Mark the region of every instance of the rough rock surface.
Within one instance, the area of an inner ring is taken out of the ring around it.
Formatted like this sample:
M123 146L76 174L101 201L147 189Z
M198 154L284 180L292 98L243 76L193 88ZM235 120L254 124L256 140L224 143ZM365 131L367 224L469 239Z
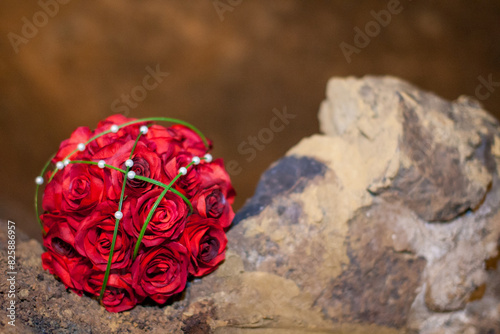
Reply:
M94 300L67 292L62 284L41 269L41 245L17 232L17 313L16 328L19 332L84 333L341 333L500 333L500 271L498 267L500 239L500 135L498 123L474 101L463 97L451 103L394 78L331 79L319 116L323 134L305 138L263 175L255 194L238 214L234 226L228 235L230 241L225 263L214 274L192 282L182 297L163 307L141 306L120 314L108 313ZM2 309L6 307L7 281L1 280L0 285ZM4 315L0 320L2 331L15 331ZM1 225L0 248L6 249L6 226ZM0 259L6 269L6 256Z

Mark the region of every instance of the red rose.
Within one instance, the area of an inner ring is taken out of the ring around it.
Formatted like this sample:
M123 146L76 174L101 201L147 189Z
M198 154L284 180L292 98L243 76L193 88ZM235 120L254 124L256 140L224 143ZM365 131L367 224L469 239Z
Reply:
M142 301L142 298L138 300L136 295L131 285L132 279L130 274L120 275L115 273L111 273L108 278L106 288L103 297L102 302L106 309L111 312L120 312L128 310L134 307L137 303ZM104 276L104 272L94 271L85 277L85 283L84 290L96 296L100 295L101 288L103 284Z
M231 205L227 200L224 193L221 189L220 185L217 184L202 190L192 199L192 204L198 214L204 218L213 218L217 219L219 225L224 228L229 227L234 217L234 212Z
M172 158L168 160L166 155L162 156L164 169L166 175L168 179L172 179L176 177L179 173L179 169L182 167L186 167L192 161L193 155L189 153L185 152L181 152ZM176 190L178 190L182 192L190 198L195 192L195 187L199 178L198 171L197 173L199 165L193 165L188 169L187 174L180 177L176 182L174 186Z
M63 224L68 224L71 228L73 232L77 232L76 231L80 225L80 221L75 220L73 217L61 214L59 211L55 211L52 213L46 213L39 216L42 221L46 232L54 226L55 229L59 228L58 225Z
M54 225L47 229L47 233L43 239L43 243L46 248L55 254L66 258L71 259L78 257L78 253L76 251L74 246L75 242L74 231L70 227L65 221L59 221L57 225Z
M210 187L214 185L218 185L225 196L229 204L232 204L234 200L235 194L234 188L232 186L229 175L225 169L224 164L222 159L217 159L208 164L206 163L198 165L198 173L199 177L198 182L198 189L205 189Z
M67 223L61 223L56 226L52 226L44 237L43 243L48 251L42 255L42 265L44 270L49 270L50 273L57 276L67 287L72 289L79 293L83 288L81 280L83 272L89 269L89 264L88 260L78 254L74 246L74 236L73 232Z
M189 197L193 196L201 190L215 185L219 186L229 204L233 203L235 195L235 192L231 184L229 175L224 168L222 159L217 159L211 163L202 162L198 165L193 165L188 168L187 174L180 177L175 184L176 189L179 190ZM163 159L164 163L164 169L165 173L170 180L179 174L179 168L187 166L192 161L193 155L186 153L181 153L169 160Z
M116 221L114 215L118 208L117 204L113 202L108 201L100 204L96 207L92 214L83 220L75 236L75 247L78 252L89 259L95 266L101 270L105 270L108 262ZM133 242L125 232L122 224L119 224L113 255L111 269L119 269L128 267L130 263L133 249Z
M129 169L138 175L150 178L162 182L168 182L165 178L161 176L161 161L158 155L143 142L139 141L136 146L132 156L133 166ZM110 176L106 178L108 191L107 190L108 198L113 199L119 199L122 191L122 183L124 179L124 174L115 170L110 170L106 169L106 173ZM129 141L118 149L109 159L106 159L106 163L120 168L126 170L125 162L130 158L130 153L135 141ZM138 197L147 192L156 186L148 182L137 179L130 179L126 178L127 185L125 194L129 196Z
M99 149L115 143L124 143L131 140L134 142L139 133L139 125L124 127L120 129L117 133L109 133L96 139L96 140L89 144L89 149L91 153L97 153ZM137 119L131 118L127 118L124 116L119 114L115 114L98 123L98 126L94 132L94 135L97 135L103 132L110 130L112 125L121 125L135 120Z
M215 270L219 263L223 261L225 257L225 250L227 242L226 236L223 230L215 219L204 219L198 216L192 215L186 227L184 233L181 239L181 243L184 244L189 253L190 258L189 267L189 273L197 277L205 275Z
M175 240L180 236L184 229L189 208L185 202L177 195L171 192L167 192L156 209L149 223L141 243L148 247L155 246L160 244L167 240ZM157 189L148 192L139 198L132 198L126 201L124 207L124 211L128 213L124 221L124 227L128 234L138 237L150 211L163 190L164 189Z
M132 267L133 287L136 292L144 297L148 296L156 302L162 304L164 303L172 296L183 291L187 280L187 265L188 261L186 248L182 245L176 242L171 242L153 248L139 255L136 259Z
M155 150L157 154L161 156L165 156L169 159L174 156L175 156L183 150L182 144L178 139L174 138L167 128L160 126L156 125L152 125L145 136L147 140L155 144Z
M53 163L58 163L56 162L61 161L64 159L72 152L77 149L78 144L82 143L86 143L93 135L91 130L87 127L78 127L71 135L69 139L63 141L60 145L59 150L52 160ZM84 154L77 150L74 156L70 157L71 160L75 160Z
M61 171L57 172L52 181L46 187L43 197L43 209L51 212L60 211L70 213L75 219L80 220L86 215L102 200L104 193L104 189L103 172L96 166L80 164L70 164Z
M185 151L193 155L198 156L203 156L206 152L212 148L212 143L207 138L208 144L208 149L205 145L202 138L195 132L189 128L183 125L173 125L166 130L171 134L171 136L179 142L182 146Z
M91 264L83 258L73 259L69 260L66 258L50 252L46 252L42 254L42 268L49 271L53 275L59 278L63 284L74 292L81 296L83 293L83 281L79 278L84 277L85 273L91 270Z
M52 180L45 188L42 199L42 207L44 211L53 212L57 212L61 211L62 193L62 177L63 173L60 171L55 174ZM52 172L48 172L46 176L47 181L52 173Z
M194 165L189 168L187 174L180 177L176 183L176 187L183 191L189 198L201 190L208 188L217 184L225 197L228 203L232 204L235 196L235 192L231 184L229 175L224 168L222 159L217 159L210 163L203 162L198 165ZM185 154L181 154L164 163L164 169L167 176L171 178L178 174L179 167L184 167L191 162L192 156L186 152Z
M115 114L110 116L105 119L98 122L97 127L95 131L98 132L102 132L110 129L111 126L117 124L115 125L120 125L136 120L135 118L128 118L121 114ZM136 129L132 129L135 127L128 127L123 130L129 131L132 130L138 130Z

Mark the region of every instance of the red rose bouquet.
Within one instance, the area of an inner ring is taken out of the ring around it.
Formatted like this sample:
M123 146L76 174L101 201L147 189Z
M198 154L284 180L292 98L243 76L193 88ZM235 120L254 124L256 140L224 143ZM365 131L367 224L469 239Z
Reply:
M74 131L70 138L61 143L59 150L44 168L40 176L36 178L37 194L35 205L38 217L38 187L46 181L42 202L43 213L39 217L46 252L42 256L43 268L56 276L70 289L80 295L86 293L98 297L108 311L117 312L129 309L148 298L158 303L165 303L170 297L183 291L189 278L203 276L213 271L224 258L227 240L225 234L234 216L232 205L235 193L221 159L213 160L210 154L211 144L196 128L185 122L169 118L129 119L116 114L99 123L97 129L93 131L86 127L81 127ZM168 128L155 124L156 121L168 121L176 124ZM46 171L51 163L56 165L54 171Z

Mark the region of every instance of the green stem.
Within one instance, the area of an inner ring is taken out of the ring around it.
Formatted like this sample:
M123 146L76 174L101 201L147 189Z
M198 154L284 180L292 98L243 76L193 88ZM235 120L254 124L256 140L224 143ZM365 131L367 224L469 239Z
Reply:
M161 187L163 188L167 187L167 185L163 183L150 178L139 175L136 175L135 177L136 179L148 182Z
M37 184L36 186L35 195L35 211L37 219L38 222L41 228L44 235L46 234L43 224L39 216L38 203L38 194L40 185ZM55 155L53 155L50 159L50 160L46 162L46 163L42 169L40 176L43 178L46 171L51 161Z
M159 204L163 198L166 193L167 193L169 189L167 188L166 187L157 199L154 204L150 211L142 228L134 249L133 259L135 260L143 237L150 221Z
M145 222L144 223L142 228L135 246L134 252L133 259L135 259L137 255L143 237L154 212L159 204L164 195L170 190L175 190L171 188L173 185L182 174L178 173L167 186L156 201L150 211ZM183 195L176 191L174 192L181 196L185 201L189 202L190 209L192 210L192 206L188 199ZM186 167L186 169L190 167L195 163L191 162Z
M172 188L170 188L169 191L170 191L182 198L187 205L189 206L190 210L190 214L194 211L193 207L191 203L183 194L176 190Z
M107 265L100 293L100 300L102 301L105 291L106 287L109 277L115 245L118 231L119 223L120 219L117 218L115 221L115 225L114 230L112 242L111 246ZM127 166L126 172L123 179L122 188L119 204L118 211L122 211L125 190L127 179L127 174L131 168ZM138 137L137 137L130 153L129 159L132 159L134 151L141 135L141 133L139 133Z

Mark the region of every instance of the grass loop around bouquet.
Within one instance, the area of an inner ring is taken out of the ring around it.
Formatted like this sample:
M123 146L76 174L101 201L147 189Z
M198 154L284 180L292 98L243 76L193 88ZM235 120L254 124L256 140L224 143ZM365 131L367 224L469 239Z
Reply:
M169 190L173 190L171 188L177 180L183 174L179 173L165 188L158 198L155 202L148 215L144 223L137 241L134 250L133 259L135 259L137 255L142 239L147 229L149 223L154 213L162 199ZM193 211L192 205L189 200L186 199L189 204L191 212ZM195 162L191 162L185 167L187 168L191 167ZM180 195L184 198L186 196Z
M209 145L207 139L199 129L189 123L179 119L166 117L150 117L148 118L138 119L133 121L122 124L118 126L118 130L128 126L140 123L157 121L168 122L180 125L183 125L192 130L199 135L208 151ZM37 183L35 191L35 211L38 222L42 230L42 232L45 236L45 231L41 222L38 208L39 196L39 186ZM86 146L95 140L107 134L111 133L111 130L107 130L91 138L84 143ZM50 164L55 156L55 153L46 163L43 168L41 172L40 176L44 176ZM63 160L63 161L70 158L79 151L75 149L67 155ZM48 180L47 184L51 182L53 178L58 171L56 167ZM116 169L109 165L106 167Z
M38 194L40 185L38 184L36 184L35 195L34 204L35 202L35 213L40 226L42 230L43 235L47 234L46 233L46 232L41 221L39 216L38 203ZM51 156L51 157L46 163L42 169L41 174L39 175L43 176L46 172L52 160L55 156L55 154Z
M134 260L137 256L138 252L149 223L161 201L168 191L177 194L190 207L190 215L193 211L193 205L186 196L175 189L172 188L176 181L183 175L179 172L168 185L153 179L136 174L134 178L153 184L164 189L155 202L148 215L146 220L143 225L134 249L133 256ZM205 136L194 126L184 121L175 118L157 117L151 117L136 120L119 125L118 129L128 126L140 123L156 121L165 121L186 126L200 136L208 151L209 145ZM113 255L118 232L120 219L116 218L115 224L110 252L101 290L99 298L102 302L111 270L112 260ZM124 176L118 209L121 212L123 204L128 171L130 171L130 166L124 170L118 167L107 164L103 167L112 169L124 174ZM82 160L69 160L79 150L77 148L67 155L62 161L68 161L68 164L81 164L98 165L99 162ZM39 184L37 184L35 194L35 210L37 218L44 236L46 233L40 218L38 208L39 194ZM99 134L94 136L84 143L86 146L95 140L113 131L107 130ZM140 131L131 150L129 159L132 159L136 146L142 134ZM44 166L41 172L41 176L45 175L48 168L55 155L53 155ZM50 177L47 184L51 182L59 169L55 168ZM195 163L193 161L184 167L187 169ZM204 157L199 160L205 160Z

